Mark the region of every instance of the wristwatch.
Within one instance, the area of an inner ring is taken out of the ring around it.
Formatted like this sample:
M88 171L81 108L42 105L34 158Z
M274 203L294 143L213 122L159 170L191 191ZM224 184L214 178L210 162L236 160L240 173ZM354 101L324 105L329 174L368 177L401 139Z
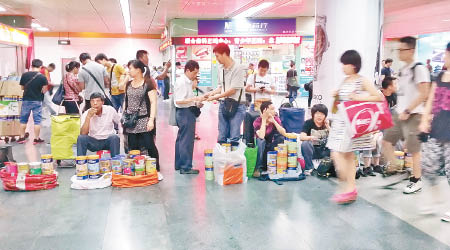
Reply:
M411 114L411 113L409 109L405 109L403 112L406 114L409 114L407 115Z

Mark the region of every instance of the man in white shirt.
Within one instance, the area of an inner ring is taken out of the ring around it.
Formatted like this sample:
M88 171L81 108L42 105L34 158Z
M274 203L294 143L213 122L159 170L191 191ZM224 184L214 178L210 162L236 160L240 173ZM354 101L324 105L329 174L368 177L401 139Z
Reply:
M208 97L208 101L220 100L219 112L218 113L219 118L218 127L219 132L218 139L218 143L230 143L233 145L238 145L241 133L240 134L240 129L245 116L246 109L245 90L244 91L247 71L245 66L241 65L233 60L230 56L230 49L228 45L224 43L219 43L213 50L217 60L223 67L219 67L218 78L218 88L206 94ZM226 108L226 103L235 103L237 106L235 113L230 113ZM231 101L232 98L235 101Z
M85 156L88 150L95 152L101 150L110 150L112 158L120 153L120 139L116 132L114 125L120 123L120 117L116 110L112 106L104 105L104 95L98 92L94 92L90 97L91 108L83 113L81 120L82 127L77 142L77 156Z
M192 169L192 164L195 136L195 131L196 119L199 114L199 109L204 105L200 103L206 99L202 96L195 97L192 89L194 84L197 80L197 76L199 71L199 64L195 61L191 60L186 63L184 70L184 74L177 78L174 87L174 103L176 107L176 122L179 129L178 131L175 148L175 169L180 170L180 174L198 174L200 170Z
M276 89L273 77L268 73L270 65L267 60L263 59L258 64L258 69L257 73L252 74L248 76L247 83L245 91L253 96L253 105L250 106L250 110L246 114L244 120L244 138L246 142L250 147L254 141L254 134L253 124L254 120L260 116L259 107L263 101L271 101L271 96L276 93Z
M410 178L410 182L404 190L405 194L415 193L422 189L420 157L421 143L418 138L419 130L419 126L424 108L424 104L428 95L430 83L430 77L428 69L422 64L415 62L414 58L416 43L416 38L412 37L404 37L400 39L400 45L398 51L400 60L407 64L400 70L398 84L399 88L397 92L397 105L393 114L393 118L394 126L385 131L383 141L383 152L387 160L391 163L395 162L394 150L394 146L399 140L404 139L407 151L413 155L413 174ZM396 168L392 165L387 165L386 173L395 172Z

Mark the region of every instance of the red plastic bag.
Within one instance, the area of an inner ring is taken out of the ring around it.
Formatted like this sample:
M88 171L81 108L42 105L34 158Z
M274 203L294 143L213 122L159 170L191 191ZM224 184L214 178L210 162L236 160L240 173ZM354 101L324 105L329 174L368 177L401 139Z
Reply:
M8 191L32 191L41 190L52 189L59 185L57 181L58 176L57 173L50 175L30 175L7 173L5 169L0 171L0 177L2 180L4 189Z
M224 170L223 185L238 184L239 184L243 183L243 179L244 175L243 167L240 165L236 166L232 165L227 165Z
M341 102L340 107L345 111L346 120L351 130L352 138L356 138L369 133L375 131L381 130L389 128L393 126L392 117L388 105L386 101L382 102L371 102L351 101Z
M145 175L134 176L122 175L117 175L113 174L112 177L112 186L117 187L125 188L136 187L140 187L152 185L156 184L159 182L157 172L153 173L155 174Z

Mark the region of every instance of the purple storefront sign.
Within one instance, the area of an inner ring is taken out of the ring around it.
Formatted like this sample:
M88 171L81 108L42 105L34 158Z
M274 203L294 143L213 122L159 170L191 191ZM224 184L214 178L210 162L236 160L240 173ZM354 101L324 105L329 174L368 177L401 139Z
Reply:
M220 20L198 20L198 35L217 35L221 34L230 35L243 35L286 34L296 34L296 18L290 18L288 19L242 19Z

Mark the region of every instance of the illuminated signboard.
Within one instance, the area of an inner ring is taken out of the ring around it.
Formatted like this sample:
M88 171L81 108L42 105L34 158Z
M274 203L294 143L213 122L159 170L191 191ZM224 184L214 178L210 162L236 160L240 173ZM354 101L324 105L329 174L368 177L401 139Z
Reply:
M198 20L198 35L216 35L220 34L231 35L253 35L276 34L296 34L296 18L289 18L287 19L240 19L218 20Z
M302 36L266 36L264 37L176 37L172 38L175 45L215 45L221 43L232 45L267 45L290 44L301 44Z
M29 44L29 38L27 33L13 28L6 25L0 23L0 43L5 43L9 44L18 45L28 46Z
M163 44L160 45L159 49L160 51L164 51L165 49L171 45L172 45L172 41L170 40L165 41Z

